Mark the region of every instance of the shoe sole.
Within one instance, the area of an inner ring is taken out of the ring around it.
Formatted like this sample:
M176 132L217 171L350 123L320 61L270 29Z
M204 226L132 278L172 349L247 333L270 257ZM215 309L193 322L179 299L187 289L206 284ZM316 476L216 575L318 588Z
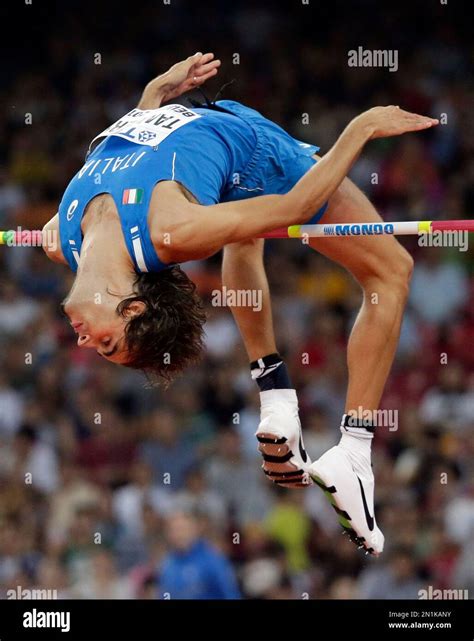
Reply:
M374 556L378 556L373 547L369 547L364 536L357 533L356 529L353 526L350 515L340 507L336 498L337 490L334 485L330 486L321 478L321 475L311 474L310 475L315 484L319 486L322 490L333 509L334 509L338 516L338 520L343 529L343 534L347 534L352 542L360 549L365 549L366 553Z
M258 448L264 460L262 468L266 476L273 482L281 486L294 489L306 487L313 484L309 474L291 460L294 459L294 455L290 448L286 437L280 437L269 432L257 434L257 439L259 443Z

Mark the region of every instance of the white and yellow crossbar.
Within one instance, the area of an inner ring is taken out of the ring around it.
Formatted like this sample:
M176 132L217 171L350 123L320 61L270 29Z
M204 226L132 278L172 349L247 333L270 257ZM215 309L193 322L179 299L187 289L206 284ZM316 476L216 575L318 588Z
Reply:
M417 235L425 233L432 233L442 231L458 231L474 232L474 220L450 220L446 221L416 221L394 222L346 223L324 224L294 225L287 228L282 228L260 235L264 238L295 238L369 236L392 235Z

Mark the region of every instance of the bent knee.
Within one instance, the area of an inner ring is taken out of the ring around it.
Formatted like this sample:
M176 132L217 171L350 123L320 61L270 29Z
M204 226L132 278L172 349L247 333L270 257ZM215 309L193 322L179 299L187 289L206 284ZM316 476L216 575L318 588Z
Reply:
M389 257L387 264L388 270L392 275L393 279L409 285L414 267L414 260L410 253L396 240L396 247Z
M410 281L413 272L414 264L413 258L405 248L394 238L389 238L391 242L386 244L385 251L382 255L378 255L377 260L369 260L362 271L361 275L358 279L364 289L367 287L373 288L375 280L384 288L390 288L405 297L408 295Z

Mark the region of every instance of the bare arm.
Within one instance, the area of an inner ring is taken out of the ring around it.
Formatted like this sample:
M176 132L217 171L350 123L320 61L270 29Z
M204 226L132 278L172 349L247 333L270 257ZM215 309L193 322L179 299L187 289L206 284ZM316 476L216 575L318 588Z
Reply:
M199 52L184 60L173 65L168 71L149 82L145 88L137 108L144 110L160 108L161 104L174 98L201 85L207 80L217 74L220 64L220 60L214 60L214 53L209 53L203 54Z
M437 124L437 120L403 111L396 107L377 107L362 114L349 123L331 150L297 182L287 194L260 196L245 200L208 206L201 206L184 200L176 202L175 193L162 184L162 193L157 202L158 211L155 217L158 226L152 234L155 246L161 258L167 262L191 260L210 256L227 244L252 238L280 227L304 223L319 209L334 192L348 172L368 140L380 137L398 135L406 132L422 130Z

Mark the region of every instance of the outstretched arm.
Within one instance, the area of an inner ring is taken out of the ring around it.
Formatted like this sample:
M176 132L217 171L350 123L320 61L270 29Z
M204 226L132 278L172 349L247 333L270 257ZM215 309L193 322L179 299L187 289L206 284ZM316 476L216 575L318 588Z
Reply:
M200 86L207 80L217 74L221 61L214 59L214 53L209 53L203 54L200 51L184 60L173 65L168 71L149 82L146 86L138 106L139 109L155 109L161 106L162 103L177 97L188 91Z
M210 256L227 244L249 239L281 227L304 223L319 209L334 192L347 174L364 146L371 139L399 135L403 133L422 130L438 124L438 120L410 113L393 106L385 107L376 107L362 114L351 121L329 152L303 176L287 194L260 196L240 201L203 206L176 199L176 193L164 183L158 186L161 191L157 202L159 209L156 214L152 209L152 217L158 222L152 235L155 246L161 258L167 262L192 260Z

